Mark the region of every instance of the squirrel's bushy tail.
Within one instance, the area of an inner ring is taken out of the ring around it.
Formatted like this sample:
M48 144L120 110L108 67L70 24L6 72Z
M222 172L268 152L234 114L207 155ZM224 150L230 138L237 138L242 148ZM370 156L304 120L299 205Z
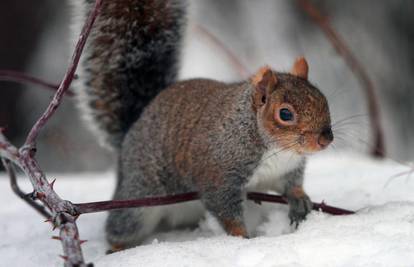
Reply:
M101 12L90 35L83 57L79 77L81 84L77 90L79 96L82 113L87 119L89 126L98 132L101 142L115 149L119 148L126 133L131 125L137 120L144 108L158 93L176 80L184 30L185 18L185 1L179 0L105 0ZM75 0L83 2L76 8L85 16L94 2L90 0Z

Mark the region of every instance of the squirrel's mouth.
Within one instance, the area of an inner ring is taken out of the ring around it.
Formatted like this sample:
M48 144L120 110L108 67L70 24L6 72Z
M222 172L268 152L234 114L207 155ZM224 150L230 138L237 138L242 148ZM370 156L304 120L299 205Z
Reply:
M310 131L304 131L299 134L286 134L282 136L280 135L275 138L275 142L282 151L290 151L295 152L300 155L311 154L318 152L325 149L333 142L334 138L332 131L330 126L323 128L317 131L314 130Z
M319 131L306 131L300 134L295 137L291 136L291 138L284 139L282 144L278 144L285 150L295 151L297 153L301 155L308 154L312 154L318 152L327 148L331 144L334 139L333 133L332 132L331 127L325 127Z
M320 151L325 149L331 144L334 139L334 137L330 126L328 127L324 127L321 131L317 132L306 132L300 135L298 143L299 141L300 146L298 146L297 151L297 152L301 154L306 153L312 153Z

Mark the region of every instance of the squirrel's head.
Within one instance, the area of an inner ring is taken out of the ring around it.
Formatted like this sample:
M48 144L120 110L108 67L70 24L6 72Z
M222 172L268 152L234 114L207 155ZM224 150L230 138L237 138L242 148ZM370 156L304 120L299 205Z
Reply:
M251 81L254 90L253 95L253 108L257 115L260 132L266 144L269 148L275 145L282 150L289 150L301 154L315 152L326 148L333 140L333 135L331 129L330 113L327 101L323 94L307 80L308 72L308 64L304 58L300 58L296 60L290 73L278 73L272 70L268 67L263 67L252 77Z

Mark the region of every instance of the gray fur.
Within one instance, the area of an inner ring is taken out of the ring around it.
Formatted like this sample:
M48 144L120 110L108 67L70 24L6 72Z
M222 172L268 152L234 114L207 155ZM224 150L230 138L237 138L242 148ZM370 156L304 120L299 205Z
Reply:
M309 197L305 194L303 197L299 198L295 196L290 193L293 188L298 186L302 188L305 166L305 160L294 171L290 172L284 176L281 180L283 181L284 185L284 191L283 193L287 198L289 206L289 214L288 214L291 224L295 224L296 227L298 227L299 222L305 219L307 215L312 209L312 203Z
M118 1L104 1L101 11L90 34L82 61L80 73L80 84L77 91L79 106L89 128L96 132L100 139L100 143L106 147L119 149L125 134L129 128L139 117L144 107L161 91L176 80L184 30L184 25L186 21L184 0L120 0ZM81 9L81 16L90 11L92 1L82 0L85 4L77 9Z
M131 199L152 196L161 196L194 191L200 192L203 206L221 222L225 220L234 220L244 227L242 203L246 185L261 162L263 155L268 148L258 130L256 115L251 110L251 98L253 87L248 83L233 85L225 85L212 81L203 80L178 83L162 93L146 108L141 117L132 127L125 137L121 151L119 184L116 190L115 199ZM110 212L106 227L108 241L112 244L121 244L126 247L137 245L163 222L168 221L169 216L167 208L140 208L132 210L121 210ZM285 188L293 184L302 185L304 161L296 169L280 177L276 174L275 179L280 179ZM180 134L189 122L187 114L201 114L206 117L193 118L195 123L191 125L191 136ZM191 164L180 166L174 160L178 153L187 153L192 159ZM199 206L200 211L192 210L197 216L192 216L194 225L200 218L202 206ZM203 94L209 86L218 88ZM198 101L197 105L187 105L192 101ZM221 177L209 177L216 173ZM193 98L196 91L198 96L197 100ZM218 180L221 186L215 186ZM201 110L208 111L205 115Z

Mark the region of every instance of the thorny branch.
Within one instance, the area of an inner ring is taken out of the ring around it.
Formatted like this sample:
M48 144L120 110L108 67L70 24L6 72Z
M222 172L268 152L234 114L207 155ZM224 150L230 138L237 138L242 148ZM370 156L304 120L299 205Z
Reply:
M128 208L145 207L171 204L196 200L200 198L197 192L188 193L159 197L152 197L132 200L108 201L74 204L79 215L89 213L119 209ZM254 192L247 192L247 199L259 204L262 202L269 202L283 204L287 204L286 199L281 196L277 195ZM353 214L356 212L327 205L323 202L321 203L313 203L313 209L334 215L346 215Z
M33 193L27 194L22 191L18 186L15 172L14 167L9 160L5 159L2 159L2 162L9 177L10 181L10 185L14 193L17 195L24 201L31 206L37 211L44 217L47 219L52 217L52 216L45 208L45 207L35 202L35 197Z
M93 213L118 209L130 208L145 207L173 204L196 200L198 200L199 196L197 192L190 192L181 194L165 196L151 197L139 199L127 200L117 200L93 202L73 204L77 216L88 213ZM269 202L283 204L288 204L287 200L281 196L277 195L254 192L247 192L246 198L253 201L258 204L262 202ZM346 215L353 214L356 212L327 205L324 202L318 203L313 202L313 210L321 211L333 215ZM27 196L18 187L15 183L16 190L20 193L16 193L23 198Z
M366 96L368 106L368 110L374 135L374 146L372 152L371 152L373 156L383 158L386 154L384 137L382 125L380 117L380 112L379 103L375 88L373 83L362 65L354 55L345 42L334 29L327 18L323 16L316 6L312 4L310 0L297 0L300 6L320 28L321 28L336 50L338 54L342 56L346 63L352 71L358 78L363 86Z
M251 192L247 193L247 199L252 200L257 203L259 204L262 202L268 202L284 204L288 204L287 200L281 196L269 194L254 192ZM327 205L326 203L322 201L321 203L313 203L313 210L320 211L333 215L346 215L355 214L355 212L353 211L348 210Z
M65 93L67 92L72 81L83 49L94 22L99 12L103 0L96 0L95 5L88 17L83 27L68 69L53 98L46 110L37 121L32 128L27 137L25 144L19 150L7 140L2 131L0 131L0 156L5 164L5 168L8 169L12 185L17 187L17 183L13 184L14 173L10 166L9 161L23 170L29 178L34 190L32 196L42 202L50 211L52 216L49 218L55 228L59 228L60 233L58 238L62 244L64 254L62 257L65 261L65 266L87 266L84 261L82 251L80 246L82 242L79 238L79 234L76 223L77 215L75 208L71 202L62 199L57 195L53 189L54 181L50 183L47 180L45 175L39 166L35 158L36 150L36 140L40 131L55 112L60 104Z
M102 0L96 0L94 9L91 12L83 28L78 41L76 45L75 50L71 62L59 87L52 100L46 110L43 114L38 120L32 128L26 140L25 146L26 145L30 147L35 145L35 141L40 131L44 126L48 120L55 112L62 100L63 96L68 89L73 80L83 49L92 27L95 20L98 14L101 4Z

